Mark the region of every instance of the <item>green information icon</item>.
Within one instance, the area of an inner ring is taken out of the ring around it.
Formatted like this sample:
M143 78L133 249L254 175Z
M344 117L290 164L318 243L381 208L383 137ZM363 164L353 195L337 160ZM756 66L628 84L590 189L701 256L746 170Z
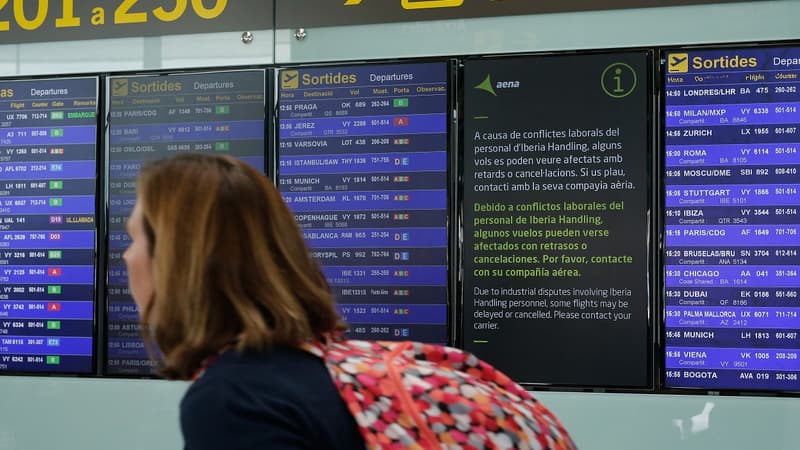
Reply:
M608 65L601 74L601 86L604 92L609 96L613 98L623 98L631 94L635 89L638 83L638 78L635 70L628 64L619 62Z

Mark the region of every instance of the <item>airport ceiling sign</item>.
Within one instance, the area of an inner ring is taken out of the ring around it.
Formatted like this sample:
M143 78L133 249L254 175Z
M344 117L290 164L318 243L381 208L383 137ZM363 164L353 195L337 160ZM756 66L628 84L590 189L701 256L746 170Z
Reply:
M359 25L365 24L488 17L618 9L623 9L717 3L729 3L744 0L608 0L604 1L590 0L339 0L276 0L276 27L280 29L306 27Z

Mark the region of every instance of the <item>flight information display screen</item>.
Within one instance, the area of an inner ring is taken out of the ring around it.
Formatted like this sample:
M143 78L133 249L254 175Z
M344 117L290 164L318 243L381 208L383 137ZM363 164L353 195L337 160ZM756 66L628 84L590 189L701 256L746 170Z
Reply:
M800 301L798 297L800 253L800 194L800 130L800 48L751 48L745 49L671 51L666 55L665 80L665 214L665 385L711 389L800 390Z
M130 243L124 225L135 204L137 174L144 163L184 152L228 154L241 158L260 170L265 170L265 70L236 71L119 77L108 78L108 128L107 132L109 229L107 320L107 373L119 375L150 375L154 368L140 336L139 312L130 295L127 282L127 273L122 254Z
M85 78L0 81L0 372L92 373L94 369L96 238L96 211L98 78Z
M466 60L464 64L463 281L463 346L520 382L561 385L643 387L651 383L649 326L651 225L648 219L650 188L650 53L639 52Z
M350 338L411 340L447 343L448 281L448 66L445 62L416 64L337 67L282 70L279 76L279 106L278 183L285 200L294 212L305 237L333 289L341 316L350 326Z

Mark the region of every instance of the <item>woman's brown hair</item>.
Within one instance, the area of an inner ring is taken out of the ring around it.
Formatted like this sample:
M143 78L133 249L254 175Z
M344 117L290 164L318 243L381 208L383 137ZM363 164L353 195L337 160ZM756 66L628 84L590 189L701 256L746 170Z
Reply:
M235 342L239 350L260 350L275 346L298 346L325 333L341 330L343 326L335 309L329 287L318 265L312 258L293 215L269 179L250 165L231 157L215 155L180 154L174 157L146 165L140 173L137 184L137 196L153 259L155 296L142 314L143 328L150 330L146 338L154 340L163 356L163 375L169 378L189 379L199 367L203 359L215 353L228 344Z

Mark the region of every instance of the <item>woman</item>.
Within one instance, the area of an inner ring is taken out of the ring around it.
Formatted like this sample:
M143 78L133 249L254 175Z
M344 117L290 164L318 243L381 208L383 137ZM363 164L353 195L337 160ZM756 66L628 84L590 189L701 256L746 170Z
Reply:
M183 154L145 166L138 178L136 205L126 225L132 241L124 255L132 293L151 344L161 352L164 377L184 380L195 379L180 405L181 424L186 450L284 449L351 450L365 447L357 427L321 360L299 348L304 342L342 329L326 280L307 249L292 214L269 179L250 166L232 157Z

